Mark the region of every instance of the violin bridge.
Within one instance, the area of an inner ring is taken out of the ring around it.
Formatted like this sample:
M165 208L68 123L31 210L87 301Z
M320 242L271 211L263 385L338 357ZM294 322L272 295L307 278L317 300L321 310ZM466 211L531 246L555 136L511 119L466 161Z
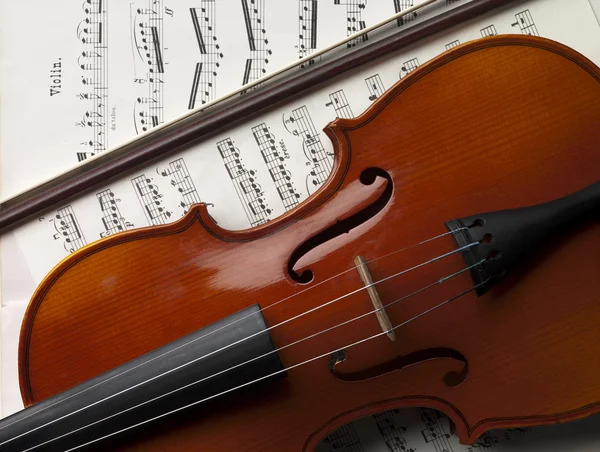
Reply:
M356 256L354 260L355 264L363 283L367 288L367 292L375 309L375 313L382 329L391 341L395 341L395 333L392 324L382 303L380 297L374 284L366 262L362 256Z

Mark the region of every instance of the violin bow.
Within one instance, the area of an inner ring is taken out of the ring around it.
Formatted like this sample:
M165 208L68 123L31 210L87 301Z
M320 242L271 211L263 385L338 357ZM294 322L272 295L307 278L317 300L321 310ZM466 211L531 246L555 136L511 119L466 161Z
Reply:
M235 124L248 117L271 107L285 99L326 81L339 74L367 63L377 58L496 8L511 3L515 0L474 0L441 13L421 22L374 41L369 41L349 51L341 48L344 44L383 27L424 7L445 0L426 0L420 4L402 11L372 26L351 35L336 43L297 61L205 105L201 108L155 128L119 146L95 156L83 163L59 175L0 202L0 234L8 231L29 219L46 211L53 207L136 168L162 158ZM311 70L291 71L324 54L329 54L323 61L310 66Z

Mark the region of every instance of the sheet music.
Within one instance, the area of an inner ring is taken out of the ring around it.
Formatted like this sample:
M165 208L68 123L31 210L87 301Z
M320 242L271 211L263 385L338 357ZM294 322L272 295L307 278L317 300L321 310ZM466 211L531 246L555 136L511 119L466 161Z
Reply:
M0 156L2 160L2 196L7 197L38 183L120 143L233 90L297 59L335 42L345 36L382 20L395 12L393 0L292 0L293 8L289 1L265 0L81 0L58 5L42 0L23 2L0 0L0 11L5 19L0 30L0 89L2 93L0 133ZM35 33L23 34L22 23ZM35 115L22 105L35 106ZM37 133L29 133L33 125Z
M332 169L332 145L321 129L336 117L350 117L360 114L392 84L438 54L461 43L492 33L518 33L537 34L564 42L600 64L600 29L587 0L531 0L517 3L450 30L351 73L334 79L307 95L296 97L276 108L153 165L141 169L43 215L19 228L14 235L34 284L73 249L124 229L171 222L183 216L193 202L207 202L211 216L225 229L242 229L271 221L301 202L322 184ZM297 0L297 8L282 8L280 2L261 0L238 2L200 0L167 4L140 0L127 7L125 16L109 12L124 6L112 1L105 5L109 21L96 15L87 28L88 40L76 43L86 53L107 40L105 28L110 24L109 43L119 39L110 34L119 25L125 28L128 42L141 43L142 50L133 45L108 47L111 61L132 61L132 76L108 72L110 102L101 102L102 75L91 75L87 97L73 96L60 110L62 119L78 114L77 119L95 119L105 110L110 119L107 133L100 134L109 146L135 134L135 127L151 127L241 85L244 80L261 75L346 35L350 28L368 25L410 3L392 0L377 2ZM404 410L371 417L345 427L322 444L321 451L435 451L516 450L536 434L525 431L505 431L484 436L476 446L459 446L455 435L451 435L446 418L430 410ZM103 126L61 124L48 112L48 124L40 125L40 133L19 143L19 152L25 152L31 143L44 136L46 155L15 158L6 147L16 147L17 132L2 137L2 158L8 155L5 169L17 161L15 173L28 174L30 181L49 171L58 171L79 158L77 152L102 152L89 143ZM3 360L3 392L16 393L15 364ZM15 328L2 330L5 346L14 351L17 340ZM6 180L6 190L16 190L24 180L14 175ZM85 22L85 10L60 19L68 23L67 17ZM40 95L41 112L56 95ZM66 93L74 86L63 81L53 89ZM424 17L420 15L403 20L398 26L408 26ZM581 450L600 439L588 437L589 442L575 445ZM20 408L16 403L2 411L3 416ZM10 97L3 104L3 112L17 101ZM104 14L97 3L88 3L99 14ZM95 74L105 67L91 62ZM61 80L67 77L61 58ZM137 39L127 34L137 26ZM447 1L443 7L451 7L459 2ZM8 130L3 113L3 130ZM70 39L64 49L73 48ZM78 139L66 143L73 134ZM16 307L13 315L23 315Z

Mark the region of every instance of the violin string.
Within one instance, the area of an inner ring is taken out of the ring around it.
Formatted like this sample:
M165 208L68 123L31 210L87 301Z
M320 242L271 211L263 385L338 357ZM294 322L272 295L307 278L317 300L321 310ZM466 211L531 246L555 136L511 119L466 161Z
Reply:
M66 450L64 452L70 452L95 443L124 432L159 419L176 413L208 401L278 375L325 357L329 356L337 351L349 349L389 333L418 319L444 306L489 282L491 278L489 278L484 281L474 286L415 316L402 323L387 330L335 349L287 367L281 370L273 372L267 375L229 389L170 411L133 425L111 433ZM25 452L33 449L27 449Z
M76 414L139 387L207 358L260 335L305 316L330 305L336 303L371 287L395 278L440 260L444 258L461 252L472 247L479 245L479 242L474 242L446 253L437 256L429 260L366 285L305 311L248 336L233 342L199 357L168 370L108 396L93 403L59 417L37 427L22 433L1 443L0 446L52 424ZM184 345L188 345L194 341L190 341Z
M228 372L256 361L281 351L342 327L397 304L421 293L435 286L439 285L484 263L487 259L482 260L470 266L449 275L443 277L436 281L413 292L377 308L327 328L263 354L222 370L216 373L200 379L145 401L121 411L88 424L36 445L22 452L28 452L42 446L78 432L148 404L193 386L199 384ZM384 331L388 333L394 329Z
M77 392L46 406L43 408L0 427L0 431L39 413L51 408L72 398L80 395L123 375L163 357L180 349L232 326L242 321L265 311L283 303L308 291L312 290L341 276L356 269L358 266L354 266L315 284L256 311L243 316L179 346L171 349L161 354L147 360L135 366L114 375L91 386ZM392 256L456 233L468 229L468 227L463 227L428 238L416 243L366 261L367 264ZM364 286L360 290L366 290L369 286ZM381 281L373 282L374 285ZM221 351L222 350L218 350L214 353Z

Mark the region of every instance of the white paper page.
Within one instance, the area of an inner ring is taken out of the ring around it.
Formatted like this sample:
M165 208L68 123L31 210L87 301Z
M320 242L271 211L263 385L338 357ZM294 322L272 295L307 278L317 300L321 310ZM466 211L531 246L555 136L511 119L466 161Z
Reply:
M22 2L0 0L0 17L5 18L0 29L0 62L1 84L0 147L2 166L2 197L8 197L67 169L84 159L115 146L139 133L180 115L263 75L337 41L351 32L375 23L396 12L395 5L405 7L421 1L369 1L361 0L325 1L299 0L143 0L132 1L100 0L61 3L38 0ZM36 33L23 33L23 23Z
M589 0L596 17L599 21L600 23L600 0Z
M108 187L99 188L96 194L78 199L29 223L15 232L19 245L37 283L57 261L74 249L112 231L103 224L102 218L115 219L123 228L163 223L180 217L190 203L200 200L211 203L210 212L223 228L241 229L273 219L310 194L323 181L331 167L331 144L320 131L336 116L355 116L365 109L374 98L407 72L458 42L464 42L494 31L500 33L530 32L553 38L575 48L596 62L600 62L600 32L587 0L576 0L566 3L560 0L531 0L481 18L470 24L440 35L425 42L336 80L305 97L299 98L277 109L156 165L135 172ZM419 410L406 410L408 418L406 432L414 434L408 447L421 451L450 450L480 450L484 445L469 448L440 442L446 435L445 430L439 440L421 432L433 428L435 433L446 427ZM324 450L403 450L389 448L372 428L374 417L347 429L351 432L338 441L334 437ZM280 192L281 186L266 156L273 157L270 147L259 146L265 137L264 127L275 142L276 150L292 187ZM232 151L238 154L246 175L261 187L247 195L242 194L240 177L231 178L227 170ZM496 443L492 436L490 444L498 450L510 450L519 439L501 441L507 431ZM586 450L596 439L576 444L571 437L568 450ZM354 442L352 429L368 432L358 435L362 445ZM44 249L47 254L41 257L39 249Z

